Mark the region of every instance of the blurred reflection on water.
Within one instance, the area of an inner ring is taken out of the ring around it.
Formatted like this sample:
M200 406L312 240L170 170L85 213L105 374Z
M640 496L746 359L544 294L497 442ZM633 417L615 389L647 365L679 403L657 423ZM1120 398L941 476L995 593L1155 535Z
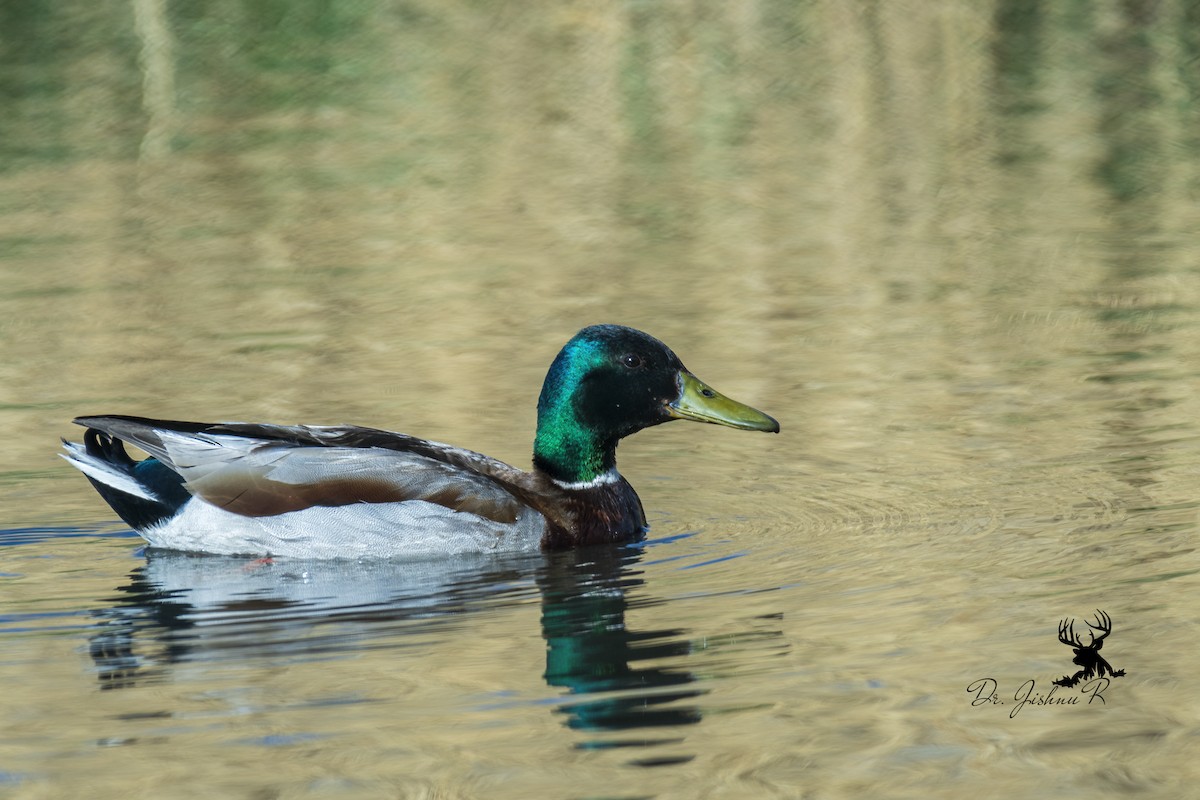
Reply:
M679 703L703 693L690 685L697 679L679 667L637 666L629 662L658 662L687 655L691 649L681 630L633 631L625 625L626 589L644 582L628 573L631 559L618 551L592 550L553 557L539 583L542 591L542 634L548 644L545 677L548 685L563 687L578 695L626 693L572 704L563 708L573 729L613 732L694 724L702 718L698 707ZM588 742L587 747L628 746L646 741L616 738Z
M103 689L130 688L155 679L154 665L228 658L313 659L347 650L370 648L372 640L398 633L431 635L453 630L453 617L486 600L493 608L520 601L529 593L529 572L539 561L458 558L430 563L261 561L158 552L133 571L111 607L97 612L102 622L90 648ZM138 655L141 637L156 645L152 655Z
M0 787L29 795L273 795L738 797L1184 794L1196 782L1191 645L1200 635L1195 606L1200 336L1200 5L1188 0L1112 3L947 2L525 3L102 0L93 3L30 0L0 5L0 504L0 676L13 690L0 700ZM779 417L785 433L769 441L699 426L663 426L622 446L621 469L639 489L658 537L647 550L431 567L300 567L142 555L91 491L53 452L74 414L117 412L181 418L365 424L404 430L527 465L538 388L551 357L577 327L600 320L635 325L665 339L704 380ZM1128 670L1101 708L972 708L965 686L990 675L1008 692L1033 676L1041 685L1071 669L1055 626L1103 608L1117 624L1103 652Z
M463 557L433 562L345 562L256 561L159 552L134 570L113 606L95 612L99 621L89 645L102 690L128 689L164 681L172 664L218 659L280 663L337 658L349 652L427 645L431 639L456 639L458 615L521 604L540 593L542 637L547 641L545 683L584 698L559 707L571 729L612 734L695 724L702 716L697 707L678 703L704 693L688 686L697 679L679 667L638 667L636 661L668 662L690 653L692 646L682 630L631 630L625 625L626 588L644 585L636 568L642 547L635 546L533 557ZM659 736L581 740L583 748L644 746L683 741ZM643 607L662 602L643 597Z

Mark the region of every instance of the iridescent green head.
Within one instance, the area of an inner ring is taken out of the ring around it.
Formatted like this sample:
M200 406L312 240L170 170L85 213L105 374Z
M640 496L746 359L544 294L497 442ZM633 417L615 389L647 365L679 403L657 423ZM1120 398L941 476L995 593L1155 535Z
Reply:
M615 469L615 449L620 439L639 430L675 419L689 419L744 429L779 432L779 422L765 414L721 395L692 375L665 344L639 330L615 325L596 325L582 329L562 348L548 371L538 402L538 425L534 448L534 466L561 483L587 483Z

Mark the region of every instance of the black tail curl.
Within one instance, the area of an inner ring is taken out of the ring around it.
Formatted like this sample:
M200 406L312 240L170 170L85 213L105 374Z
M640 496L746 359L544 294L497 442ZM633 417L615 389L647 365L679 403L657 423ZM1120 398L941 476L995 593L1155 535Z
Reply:
M120 468L131 475L138 462L131 458L126 451L122 441L94 428L88 428L84 435L84 442L87 454L105 461Z
M127 475L156 499L151 500L128 493L85 475L96 490L125 523L137 531L160 524L174 516L191 495L184 486L182 477L153 457L138 462L128 454L122 440L94 428L88 428L83 436L87 455L102 460Z

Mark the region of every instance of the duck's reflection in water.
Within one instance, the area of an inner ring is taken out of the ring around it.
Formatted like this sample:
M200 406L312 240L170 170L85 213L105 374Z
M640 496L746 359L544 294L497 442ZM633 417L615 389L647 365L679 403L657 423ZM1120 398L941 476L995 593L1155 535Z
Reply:
M473 556L427 563L274 561L153 552L135 571L108 608L100 610L90 649L102 689L115 690L157 681L181 663L211 660L303 660L332 657L374 647L426 647L459 633L464 613L526 603L541 592L541 636L547 644L545 682L573 696L555 707L571 728L585 732L628 733L599 740L589 736L576 746L587 748L645 745L679 740L668 731L655 736L645 729L692 725L701 719L700 709L684 702L703 693L690 672L670 663L691 652L680 630L631 631L626 624L627 590L644 585L637 568L641 546L595 548L546 556L538 554L502 557ZM637 608L659 603L638 591Z
M110 606L96 612L99 622L90 650L103 688L114 689L152 682L180 663L211 660L310 660L381 647L414 647L429 644L428 633L442 640L456 631L464 613L526 603L536 594L535 572L542 563L540 554L501 557L465 556L427 562L370 561L312 562L197 555L150 551L145 564L132 571L128 583L118 588Z
M560 706L571 728L586 731L626 732L626 736L582 743L581 747L616 747L673 740L628 736L628 732L695 724L702 718L698 706L681 702L702 694L690 672L670 665L670 660L689 654L690 647L681 630L668 629L633 631L626 625L627 591L643 584L636 566L640 552L631 548L595 548L552 555L537 578L542 597L541 632L547 643L545 681L550 684L590 698ZM649 600L638 603L642 606L655 603Z

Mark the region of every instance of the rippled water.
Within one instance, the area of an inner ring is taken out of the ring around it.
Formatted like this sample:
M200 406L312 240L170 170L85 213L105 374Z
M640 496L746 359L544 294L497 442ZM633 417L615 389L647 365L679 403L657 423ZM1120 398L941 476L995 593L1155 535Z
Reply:
M1193 3L573 4L27 2L0 15L0 582L0 796L185 797L621 798L1186 796L1197 781L1200 697L1193 685L1198 593L1200 286L1200 21ZM539 382L558 347L582 324L629 323L664 339L705 382L780 419L779 437L680 423L644 432L621 445L621 470L641 493L653 530L639 546L569 554L365 563L258 561L148 552L55 452L76 414L366 424L451 442L527 465ZM1102 650L1059 643L1060 620L1089 633L1100 609L1113 620ZM1100 656L1124 674L1054 686Z

